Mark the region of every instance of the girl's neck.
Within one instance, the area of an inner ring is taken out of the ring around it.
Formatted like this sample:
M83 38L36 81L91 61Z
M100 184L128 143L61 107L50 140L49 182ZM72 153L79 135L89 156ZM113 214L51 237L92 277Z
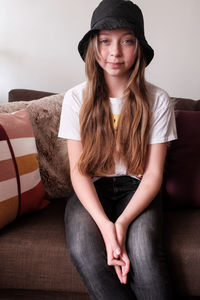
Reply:
M124 77L112 76L106 76L104 73L106 83L108 88L109 96L111 98L122 98L124 96L124 92L126 88L127 84L127 82L128 78L123 76Z

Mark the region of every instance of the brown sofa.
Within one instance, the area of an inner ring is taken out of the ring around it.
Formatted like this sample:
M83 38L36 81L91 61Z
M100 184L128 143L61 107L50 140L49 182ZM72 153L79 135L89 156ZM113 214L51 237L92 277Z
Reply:
M40 211L23 216L13 222L0 230L0 299L10 300L21 299L64 300L85 300L89 298L81 280L70 260L66 246L63 217L66 202L71 190L69 175L57 169L57 174L54 175L51 168L52 175L48 177L43 168L43 162L39 143L38 142L39 156L39 161L41 169L41 176L47 191L47 195L52 203L44 209ZM165 228L164 237L170 269L175 289L177 293L177 299L200 299L200 208L191 206L178 206L168 205L166 198L170 196L165 192L165 187L167 180L170 161L170 156L167 160L162 196L165 207L165 215L164 213ZM49 93L27 90L12 90L9 94L9 102L13 103L0 104L0 112L11 112L25 107L32 115L31 118L37 142L37 129L38 123L43 121L38 116L42 110L46 112L50 124L56 117L55 130L50 129L53 142L45 152L55 155L55 152L64 157L65 151L60 153L56 147L64 147L65 145L57 139L56 135L58 130L59 118L62 103L63 95L58 96ZM200 101L196 101L185 99L176 99L176 110L199 110L200 106ZM38 107L36 123L32 118L36 116L31 113ZM52 166L55 156L48 160ZM53 107L56 113L49 112ZM58 180L57 176L63 178ZM69 172L68 167L65 172Z

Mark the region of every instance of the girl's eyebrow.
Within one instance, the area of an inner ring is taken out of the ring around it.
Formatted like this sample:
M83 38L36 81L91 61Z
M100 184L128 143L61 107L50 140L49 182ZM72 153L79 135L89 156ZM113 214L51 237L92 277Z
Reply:
M132 32L127 32L122 35L134 35L134 33Z
M113 34L110 32L99 32L99 36L108 36ZM123 32L122 36L131 35L135 36L134 35L134 33L130 31L129 33L128 31L124 33Z

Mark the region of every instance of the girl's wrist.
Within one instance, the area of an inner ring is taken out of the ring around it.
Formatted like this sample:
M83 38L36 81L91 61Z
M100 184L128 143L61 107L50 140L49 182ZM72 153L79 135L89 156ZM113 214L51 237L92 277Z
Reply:
M101 218L103 219L99 219L97 222L97 225L99 228L101 232L103 232L108 231L106 230L110 227L111 223L114 224L107 218Z
M129 226L130 222L122 216L119 216L119 217L116 221L116 222L114 223L119 224L125 229L126 232Z

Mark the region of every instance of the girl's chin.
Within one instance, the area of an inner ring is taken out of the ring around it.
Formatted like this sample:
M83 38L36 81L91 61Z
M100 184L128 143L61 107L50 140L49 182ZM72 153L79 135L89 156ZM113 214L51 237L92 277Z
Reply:
M118 70L114 69L116 70L105 70L105 74L108 76L119 77L125 76L126 78L129 74L129 72L123 72L122 70Z

